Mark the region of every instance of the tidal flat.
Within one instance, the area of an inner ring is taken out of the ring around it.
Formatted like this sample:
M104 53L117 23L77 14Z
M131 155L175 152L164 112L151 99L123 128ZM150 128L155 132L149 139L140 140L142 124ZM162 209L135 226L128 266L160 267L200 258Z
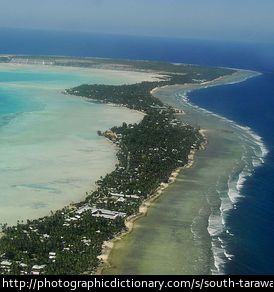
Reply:
M172 86L157 89L152 93L165 103L183 110L184 114L177 117L183 121L202 129L207 139L207 145L205 149L197 152L193 166L183 170L178 176L175 183L169 186L150 208L146 216L136 221L132 231L121 239L116 241L108 259L108 266L103 270L103 274L223 274L226 262L233 259L226 249L226 243L232 235L226 224L226 219L240 197L240 190L245 179L249 176L256 165L265 154L265 150L258 136L249 129L240 126L229 120L200 108L190 103L187 98L187 93L192 90L214 85L228 84L243 81L258 74L253 72L239 71L238 73L212 83L199 86L194 85Z

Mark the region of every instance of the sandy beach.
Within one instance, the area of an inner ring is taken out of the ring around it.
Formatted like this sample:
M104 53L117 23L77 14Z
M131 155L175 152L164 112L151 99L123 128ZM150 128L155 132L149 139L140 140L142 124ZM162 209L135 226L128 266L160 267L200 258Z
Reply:
M9 63L1 63L0 68L3 70L7 70L17 72L23 71L26 72L31 72L39 70L40 73L48 73L53 72L61 74L68 74L75 77L75 80L71 79L76 86L80 85L79 81L85 82L92 81L95 75L97 80L105 80L106 84L111 84L115 85L128 83L129 84L134 83L138 83L144 81L156 81L163 78L163 74L153 72L133 70L120 70L112 68L91 68L68 66L45 65L41 64L31 64Z

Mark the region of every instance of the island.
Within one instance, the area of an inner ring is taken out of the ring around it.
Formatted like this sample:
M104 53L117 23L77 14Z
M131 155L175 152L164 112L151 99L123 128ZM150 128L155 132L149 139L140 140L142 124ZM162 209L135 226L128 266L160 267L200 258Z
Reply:
M79 274L95 274L102 261L100 256L104 245L109 241L128 230L128 222L138 216L140 207L145 200L149 200L156 196L160 189L167 186L173 179L174 171L179 171L190 163L194 153L205 145L206 141L199 128L195 128L177 119L178 115L183 115L182 110L174 108L160 101L152 94L155 88L179 84L192 84L197 85L213 82L226 75L233 75L236 71L231 69L203 67L199 66L156 62L86 58L14 56L3 56L0 60L2 62L95 68L103 68L128 71L133 70L155 72L161 76L160 80L155 81L121 85L84 84L76 87L64 90L64 94L82 97L98 102L107 103L128 108L142 112L145 116L139 124L129 124L115 125L110 129L106 130L98 129L98 135L112 142L117 148L117 154L118 162L114 170L97 181L97 189L87 192L85 200L65 207L42 218L20 222L15 226L2 225L3 234L0 240L0 268L1 274L31 274L35 275L42 274L72 275Z

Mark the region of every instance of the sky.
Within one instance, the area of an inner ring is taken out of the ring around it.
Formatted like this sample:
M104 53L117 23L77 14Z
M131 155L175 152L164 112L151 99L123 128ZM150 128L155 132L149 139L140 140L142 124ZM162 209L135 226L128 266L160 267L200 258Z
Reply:
M88 32L93 32L110 34L139 35L184 38L237 40L260 41L274 41L274 0L0 0L0 27L11 28L23 28Z

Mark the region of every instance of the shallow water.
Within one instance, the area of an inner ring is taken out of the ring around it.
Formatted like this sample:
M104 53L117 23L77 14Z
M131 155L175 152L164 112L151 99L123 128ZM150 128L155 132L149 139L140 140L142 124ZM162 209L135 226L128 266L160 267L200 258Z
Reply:
M78 201L84 197L86 192L94 188L94 183L97 179L113 169L116 161L114 147L102 137L97 136L97 130L105 130L115 125L119 125L123 122L136 122L142 118L142 114L123 108L89 102L84 99L65 95L61 93L64 89L84 83L93 83L116 84L137 82L141 80L150 79L149 75L144 74L93 70L39 66L8 65L2 64L0 68L0 222L14 224L18 220L24 220L39 217L48 214L50 210L56 210L74 201Z
M188 103L185 95L188 90L175 86L160 89L154 93L160 99L176 107L180 107L185 111L185 115L179 116L182 120L205 129L208 142L206 149L197 153L193 167L182 171L178 177L177 181L166 190L161 198L150 209L148 215L137 221L134 230L122 240L116 243L110 257L110 268L105 269L104 274L221 274L225 273L225 264L234 258L226 248L226 244L233 235L225 223L229 212L235 208L240 196L240 190L245 179L251 174L255 167L261 164L266 151L259 137L252 133L248 128L240 127L231 121L197 107Z

